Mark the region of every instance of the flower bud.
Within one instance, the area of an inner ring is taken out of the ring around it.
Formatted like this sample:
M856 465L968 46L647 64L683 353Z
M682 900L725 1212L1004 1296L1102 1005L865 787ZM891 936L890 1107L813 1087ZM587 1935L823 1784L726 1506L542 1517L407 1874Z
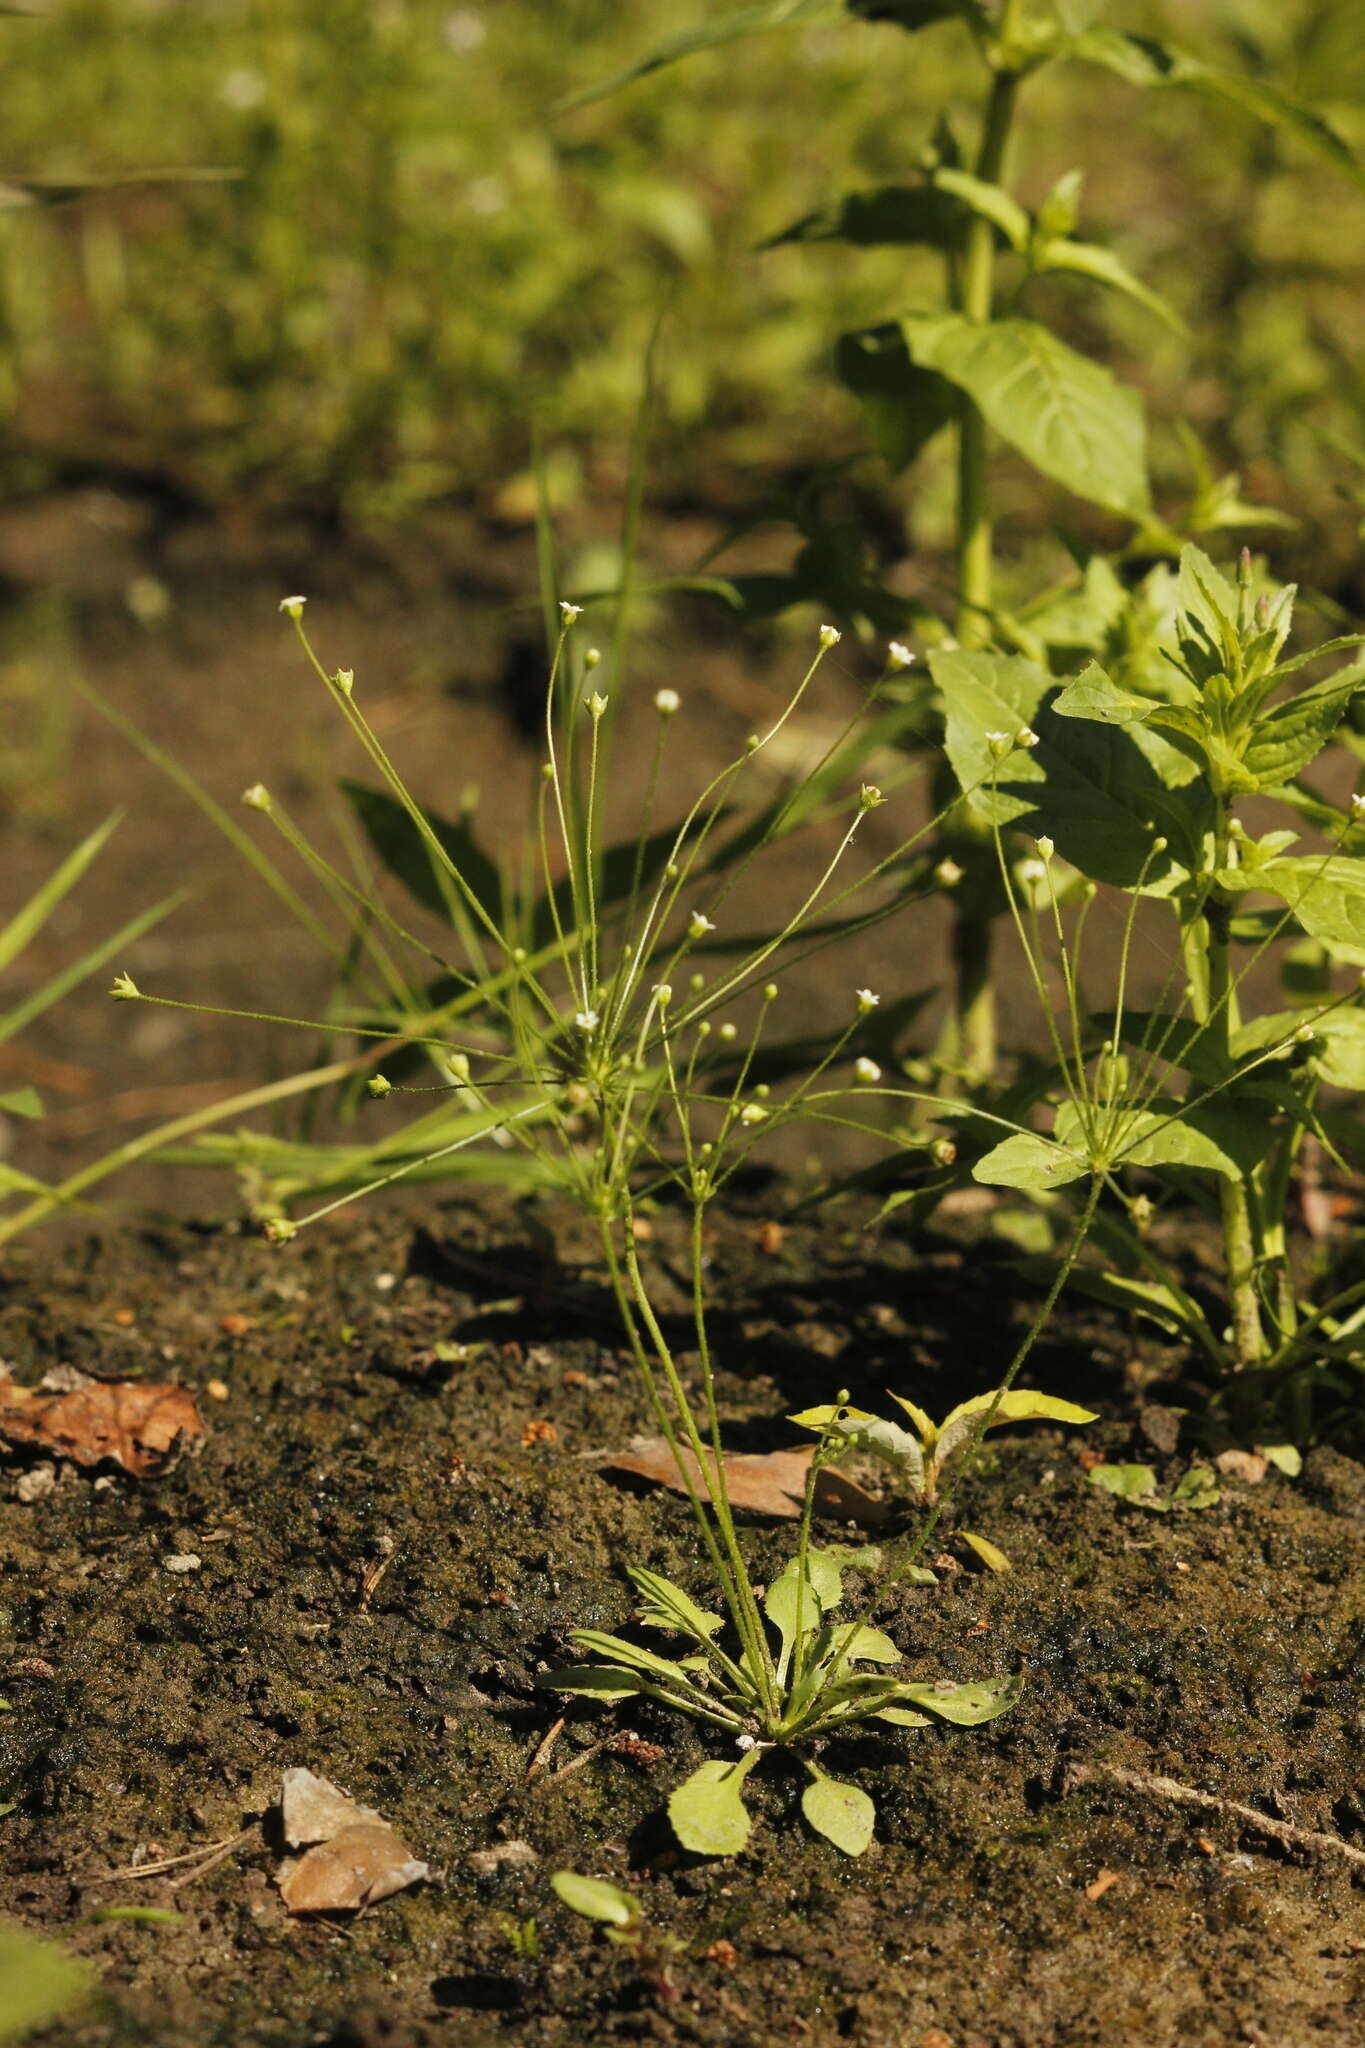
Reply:
M269 1241L276 1244L284 1244L297 1235L298 1225L285 1218L271 1218L264 1224L264 1234Z
M955 1164L957 1156L957 1146L951 1139L944 1137L935 1140L930 1147L930 1157L936 1165L946 1167Z
M602 658L601 650L596 647L589 647L585 652L583 658L584 668L590 671L600 665Z
M768 1114L766 1109L754 1102L745 1106L740 1115L739 1120L741 1124L747 1127L753 1127L767 1120Z
M856 993L859 1013L865 1015L877 1006L880 1000L879 995L867 988L860 988Z
M893 641L888 645L887 664L892 671L901 671L912 665L916 658L914 654L904 643Z
M818 636L819 644L822 650L829 650L838 644L842 637L841 632L833 626L826 624L821 624Z
M934 878L940 887L947 889L953 888L963 879L964 871L956 861L949 857L941 861L934 870Z
M707 933L716 930L714 922L698 911L694 911L689 919L688 930L689 937L694 940L699 940Z
M141 998L141 991L128 973L121 973L116 978L109 992L115 1000L133 1000Z
M353 693L354 683L354 670L337 670L334 680L336 686L341 693L349 699Z
M1045 862L1052 860L1055 850L1055 843L1050 837L1044 836L1035 841L1036 850L1039 857Z
M568 627L582 615L583 607L568 601L560 601L559 608L564 625Z
M865 811L878 807L887 800L878 785L864 784L860 790L860 809Z
M306 597L299 595L282 598L279 607L280 612L295 621L300 619L304 607L307 601Z
M367 1086L368 1092L372 1098L381 1099L392 1092L393 1084L382 1074L375 1074L368 1079Z
M856 1080L862 1085L873 1085L882 1078L882 1071L879 1065L869 1057L863 1056L855 1060L854 1069Z
M245 806L265 812L270 810L272 801L270 794L264 784L257 782L248 787L242 794L241 801Z
M601 719L608 707L608 698L599 692L594 692L592 696L586 700L586 706L595 722Z
M656 692L654 699L654 708L661 717L669 718L676 714L680 706L680 697L677 691L670 688L663 688Z

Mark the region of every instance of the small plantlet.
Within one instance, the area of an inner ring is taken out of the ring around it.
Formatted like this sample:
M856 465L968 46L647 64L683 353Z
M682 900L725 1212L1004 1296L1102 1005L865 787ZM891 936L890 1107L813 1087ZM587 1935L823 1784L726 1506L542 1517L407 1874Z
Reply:
M1097 1419L1095 1413L1076 1404L1030 1390L1014 1388L999 1394L984 1394L960 1404L936 1426L924 1410L903 1396L889 1394L910 1420L910 1429L856 1408L838 1404L812 1407L788 1418L798 1426L824 1433L828 1442L869 1457L890 1469L913 1500L932 1505L938 1502L944 1470L977 1443L986 1428L1033 1420L1085 1425Z
M523 1962L533 1961L539 1958L541 1950L536 1921L533 1917L519 1922L507 1916L500 1923L500 1934L515 1958Z
M658 1998L665 2003L674 2003L682 1995L673 1973L675 1960L684 1953L684 1945L674 1937L650 1926L640 1900L607 1882L564 1870L553 1873L550 1884L561 1903L582 1917L601 1925L608 1941L632 1953L641 1976Z

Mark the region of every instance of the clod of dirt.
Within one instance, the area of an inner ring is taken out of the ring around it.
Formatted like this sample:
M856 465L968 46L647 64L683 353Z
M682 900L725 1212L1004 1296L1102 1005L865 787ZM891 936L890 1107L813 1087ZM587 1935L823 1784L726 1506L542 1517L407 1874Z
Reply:
M517 1870L531 1867L539 1861L538 1854L532 1846L523 1840L511 1840L471 1853L467 1859L468 1866L477 1876L492 1876L503 1870Z
M292 1848L312 1844L301 1857L285 1859L276 1876L283 1902L290 1914L356 1912L428 1877L429 1865L414 1858L397 1831L372 1809L360 1807L329 1781L307 1769L298 1766L283 1773L280 1807L284 1838Z
M120 1380L80 1379L76 1385L57 1391L17 1386L8 1367L0 1364L0 1438L12 1444L33 1446L89 1467L108 1459L135 1477L151 1477L165 1470L186 1444L203 1435L204 1425L193 1395L183 1386Z
M803 1446L761 1454L729 1453L722 1460L729 1498L734 1509L793 1520L801 1514L812 1448ZM890 1509L845 1475L826 1467L817 1476L814 1501L816 1513L873 1527L889 1520ZM614 1454L604 1462L604 1470L630 1474L680 1494L687 1492L672 1452L664 1439L633 1437L627 1452ZM694 1484L700 1483L700 1467L694 1453L684 1449L683 1460Z

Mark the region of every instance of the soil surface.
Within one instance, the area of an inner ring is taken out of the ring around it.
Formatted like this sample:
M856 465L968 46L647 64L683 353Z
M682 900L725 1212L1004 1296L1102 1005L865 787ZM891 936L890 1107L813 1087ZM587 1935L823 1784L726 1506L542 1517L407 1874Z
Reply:
M641 1430L643 1403L586 1247L555 1220L556 1260L514 1210L469 1202L317 1229L282 1253L235 1229L164 1228L6 1254L0 1352L26 1384L59 1366L186 1383L210 1425L199 1449L157 1480L60 1468L51 1487L16 1453L0 1481L0 1800L5 1909L95 1960L103 1996L43 2038L55 2048L274 2048L650 2042L878 2048L1345 2046L1365 2037L1365 1793L1365 1469L1319 1448L1298 1479L1224 1480L1216 1507L1158 1515L1088 1484L1085 1457L1141 1458L1169 1483L1202 1451L1173 1385L1155 1403L1125 1327L1073 1307L1034 1354L1033 1380L1104 1411L1089 1430L1005 1433L952 1506L935 1587L892 1586L875 1609L918 1677L1028 1677L1020 1706L988 1727L863 1734L829 1746L826 1763L877 1797L875 1846L849 1861L802 1823L800 1770L771 1760L751 1780L759 1825L743 1856L709 1864L678 1853L662 1814L668 1789L715 1745L663 1710L574 1707L538 1772L529 1769L557 1714L533 1676L564 1657L570 1628L627 1622L627 1561L649 1564L705 1595L705 1573L684 1502L613 1482L589 1456ZM996 1380L1030 1305L981 1253L864 1229L850 1210L776 1238L772 1190L716 1224L711 1265L726 1432L745 1451L794 1442L785 1414L844 1387L872 1407L890 1384L938 1413ZM395 1824L432 1876L345 1923L288 1918L275 1885L281 1772L307 1765ZM638 1958L556 1903L548 1880L563 1867L610 1879L643 1900L655 1951ZM1240 1816L1101 1781L1067 1788L1067 1769L1100 1764L1166 1778L1356 1849L1285 1845ZM760 1582L790 1553L791 1526L751 1521L743 1532ZM661 1215L647 1253L665 1305L678 1307L673 1217ZM1005 1548L1014 1570L984 1572L955 1532L966 1526ZM208 1860L142 1879L110 1872L199 1848ZM179 1913L152 1925L92 1917L129 1904ZM893 1562L916 1526L907 1515L877 1536ZM490 1875L470 1859L518 1844Z

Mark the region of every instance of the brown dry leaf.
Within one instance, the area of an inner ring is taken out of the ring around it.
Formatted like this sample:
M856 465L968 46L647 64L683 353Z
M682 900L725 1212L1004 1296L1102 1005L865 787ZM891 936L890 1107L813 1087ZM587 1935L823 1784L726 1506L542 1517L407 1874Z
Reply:
M1093 1902L1098 1900L1121 1882L1119 1875L1111 1869L1101 1868L1092 1882L1085 1887L1085 1898Z
M0 1366L0 1437L12 1444L32 1445L88 1467L109 1459L134 1476L149 1477L163 1470L183 1444L203 1435L204 1425L193 1394L180 1385L91 1379L67 1391L52 1392L16 1386L7 1367Z
M313 1843L302 1856L285 1859L276 1876L285 1907L292 1913L355 1912L429 1876L428 1865L415 1859L395 1829L371 1809L358 1805L328 1780L301 1766L283 1773L280 1803L282 1832L287 1843L294 1848Z
M293 1914L358 1911L428 1877L428 1864L414 1859L396 1829L382 1821L363 1821L341 1829L339 1833L282 1865L277 1880L286 1909Z
M1258 1485L1263 1481L1269 1468L1269 1461L1260 1454L1237 1449L1229 1449L1218 1455L1213 1462L1220 1473L1249 1485Z
M793 1520L800 1516L813 1447L800 1446L763 1454L728 1453L724 1459L725 1478L731 1505L736 1509ZM890 1510L844 1474L825 1467L816 1478L815 1507L819 1514L872 1526L888 1521ZM670 1449L664 1439L634 1438L626 1452L614 1454L604 1462L604 1469L633 1475L681 1494L686 1491ZM685 1450L684 1459L694 1483L699 1481L700 1469L694 1453Z

